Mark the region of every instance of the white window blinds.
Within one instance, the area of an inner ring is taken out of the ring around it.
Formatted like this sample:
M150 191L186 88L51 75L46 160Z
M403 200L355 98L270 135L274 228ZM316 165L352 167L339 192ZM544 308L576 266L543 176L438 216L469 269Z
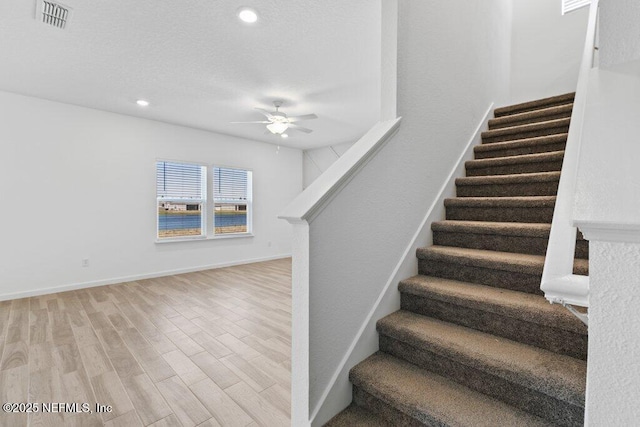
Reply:
M177 200L184 199L203 199L203 179L204 175L203 171L204 167L200 165L159 161L157 164L157 197L163 199Z
M244 170L218 167L213 167L214 200L241 201L246 201L248 198L248 171Z
M582 7L587 6L591 3L591 0L562 0L562 15L564 15L569 12L573 11Z

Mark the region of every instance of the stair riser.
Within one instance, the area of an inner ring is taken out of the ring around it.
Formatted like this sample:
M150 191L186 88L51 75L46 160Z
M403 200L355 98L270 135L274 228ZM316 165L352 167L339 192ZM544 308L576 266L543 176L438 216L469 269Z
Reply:
M334 417L322 427L396 427L381 418L372 414L368 411L358 405L352 404L343 411Z
M456 188L457 197L500 197L523 196L553 196L557 194L558 185L558 181L546 181L544 182L528 182L508 184L472 185L462 185L458 184Z
M557 113L517 120L509 120L509 116L503 116L503 118L493 119L489 120L488 128L489 130L500 129L502 128L516 126L541 122L571 117L571 110L563 112Z
M445 426L429 416L423 413L422 421L414 418L372 395L361 388L354 384L353 389L353 401L356 405L360 406L377 415L389 421L394 425L398 426L415 427L433 426L434 427L443 427Z
M587 352L587 336L573 332L521 320L507 314L502 315L490 310L484 310L480 308L471 308L423 296L404 293L401 293L401 309L489 333L526 344L542 348L557 353L586 360Z
M585 240L583 235L578 229L577 236L576 246L574 256L574 258L589 259L589 241Z
M542 295L540 287L542 271L538 274L531 274L464 265L456 263L430 259L418 259L419 274L480 284L523 292Z
M557 142L559 143L545 144L539 144L528 146L512 148L508 148L492 151L485 151L475 150L475 159L481 159L505 157L520 155L541 153L564 150L566 146L566 142Z
M474 176L503 175L509 174L530 173L544 172L561 171L562 164L562 160L543 162L531 163L526 163L507 165L495 166L491 166L480 168L467 168L466 173L467 177Z
M435 245L459 247L464 248L490 250L505 252L530 254L535 255L545 255L548 243L548 236L541 237L513 236L491 234L461 233L433 230L433 242ZM588 242L584 240L577 240L575 255L578 258L588 259Z
M420 367L449 378L467 387L505 402L518 408L549 420L563 426L583 426L584 408L554 398L491 374L487 373L492 368L480 369L469 366L470 361L458 362L453 355L446 356L437 353L443 349L425 348L418 348L385 335L380 335L380 350L407 361Z
M499 142L503 142L543 136L554 135L568 132L569 126L565 125L565 126L552 127L528 131L524 131L500 135L491 135L493 136L486 135L482 136L482 142L483 144Z
M553 207L525 207L521 208L517 207L512 208L496 207L474 207L448 206L446 209L446 219L453 220L484 221L507 222L530 223L551 223L553 215Z
M505 252L520 253L538 255L545 255L548 242L548 237L538 238L518 236L509 236L489 234L461 233L438 231L433 231L433 241L434 245L449 246L476 249L484 249Z

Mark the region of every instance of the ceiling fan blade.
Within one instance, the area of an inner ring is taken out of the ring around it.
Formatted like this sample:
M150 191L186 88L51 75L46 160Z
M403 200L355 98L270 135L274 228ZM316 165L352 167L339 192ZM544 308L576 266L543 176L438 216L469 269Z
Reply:
M308 134L312 132L312 130L292 123L290 125L289 123L289 128L292 129Z
M268 124L272 122L268 121L246 121L242 122L238 121L239 122L231 122L229 123L236 124L242 124L253 123L264 124Z
M292 123L305 120L317 119L319 117L315 114L309 114L305 115L297 116L290 117L288 118L290 123Z
M273 116L272 116L271 112L268 111L264 109L257 107L254 108L260 112L268 118L266 119L272 120Z

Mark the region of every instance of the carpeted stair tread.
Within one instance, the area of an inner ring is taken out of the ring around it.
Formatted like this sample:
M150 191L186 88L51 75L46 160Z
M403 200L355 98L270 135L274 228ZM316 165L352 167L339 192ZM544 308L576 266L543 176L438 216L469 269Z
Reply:
M543 296L530 294L478 284L422 275L417 275L400 282L399 292L419 296L473 309L479 309L511 318L586 335L587 327L567 310L560 306L550 304Z
M499 166L509 166L530 163L561 162L564 157L564 151L551 151L546 153L524 154L517 156L500 157L491 159L484 159L470 160L464 163L467 173L474 169L480 169ZM549 172L547 171L539 171L542 172Z
M418 248L417 254L418 259L424 260L443 261L460 265L494 269L495 270L518 272L528 274L541 274L544 263L544 256L474 249L440 246L433 246L429 247Z
M466 221L446 220L432 223L433 245L468 248L541 255L546 254L550 224L538 223L527 223L476 221ZM586 243L581 243L578 247L582 252Z
M447 220L458 220L481 221L531 223L551 223L556 196L530 196L516 197L512 196L492 197L473 197L467 196L447 199L444 202Z
M566 104L548 107L499 117L489 120L488 125L489 129L494 129L512 126L516 124L525 124L562 118L570 117L573 109L573 103Z
M449 246L531 254L540 255L545 255L550 231L550 223L507 222L487 221L446 220L433 222L431 228L433 235L433 244L441 246ZM582 233L577 234L575 255L579 258L588 258L588 242L584 240Z
M456 189L456 195L459 197L498 197L521 196L556 196L560 175L559 171L552 172L541 172L465 177L455 179Z
M559 134L519 139L515 140L476 145L474 148L475 159L481 159L499 157L504 157L528 154L542 153L546 152L563 150L566 144L568 133Z
M570 122L570 118L559 119L529 124L520 125L485 131L481 133L482 141L483 144L489 143L502 142L510 140L539 136L564 133L568 132Z
M545 108L558 105L573 103L575 96L575 92L559 95L512 105L496 108L494 111L494 116L499 117L507 115L517 114L528 111Z
M417 256L419 260L423 260L442 261L465 266L469 266L536 275L541 274L544 264L544 256L540 255L535 255L475 249L440 246L417 248ZM578 274L588 274L588 260L580 259L574 260L574 271Z
M394 424L389 423L388 421L359 406L352 404L329 421L323 427L394 427Z
M456 178L455 183L458 186L491 185L496 185L517 184L539 182L557 182L560 178L560 171L553 171L551 172L519 173L519 174L492 175L488 176L476 176Z
M586 362L500 337L406 311L400 310L378 321L377 328L379 333L388 336L417 348L422 348L475 369L574 405L584 406L584 400L586 376Z
M432 231L440 231L460 233L501 235L510 236L535 237L548 238L550 230L550 224L536 223L524 223L477 221L468 221L446 220L433 222L431 227Z
M515 426L547 426L551 424L539 418L475 391L411 364L383 353L377 353L356 366L350 371L350 378L355 387L361 389L382 403L376 406L376 410L384 413L390 406L411 420L394 425L417 425L422 424L434 426L472 426L476 427Z
M549 304L541 294L529 294L518 291L493 287L493 282L486 285L471 283L466 279L448 279L431 276L420 275L401 281L399 288L401 295L401 309L464 326L565 355L586 360L588 343L586 326L562 307ZM534 284L534 289L539 290L539 279Z
M517 208L522 207L526 208L537 207L549 207L553 208L556 200L556 196L523 196L519 197L464 197L448 198L444 200L445 207L452 206L477 207L480 208L490 207L507 208Z

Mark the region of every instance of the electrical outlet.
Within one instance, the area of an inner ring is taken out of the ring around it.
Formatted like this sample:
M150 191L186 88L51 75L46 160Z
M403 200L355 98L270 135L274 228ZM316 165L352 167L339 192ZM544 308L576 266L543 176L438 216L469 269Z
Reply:
M83 259L82 260L82 267L89 267L89 258L85 258Z

